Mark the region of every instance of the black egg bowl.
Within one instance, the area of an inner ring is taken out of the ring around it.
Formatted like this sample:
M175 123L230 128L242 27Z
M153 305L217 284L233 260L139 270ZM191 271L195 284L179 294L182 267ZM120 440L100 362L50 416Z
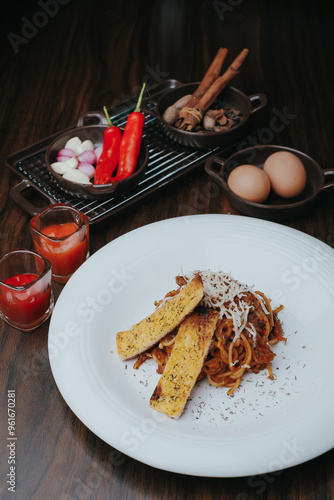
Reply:
M283 220L303 214L313 206L321 193L334 187L334 169L322 169L316 161L304 153L295 149L282 146L272 145L258 146L252 147L238 151L225 160L218 155L210 157L206 162L205 167L205 171L219 183L232 206L243 214L259 218L275 221ZM264 203L257 203L251 202L235 194L228 186L228 178L233 169L244 164L251 164L262 168L267 158L272 154L281 151L287 151L296 155L302 162L305 168L307 176L306 184L304 190L297 196L293 198L283 198L272 192Z

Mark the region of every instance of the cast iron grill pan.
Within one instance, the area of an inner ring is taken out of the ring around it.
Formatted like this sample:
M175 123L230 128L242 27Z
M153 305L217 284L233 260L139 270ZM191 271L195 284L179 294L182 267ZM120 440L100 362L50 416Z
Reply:
M156 118L145 113L145 123L143 136L149 150L149 163L143 179L132 191L106 200L90 200L71 196L62 189L49 172L45 163L45 153L48 146L62 131L10 156L6 160L6 165L15 173L21 177L21 182L12 188L10 194L17 204L32 216L46 208L45 204L41 207L40 200L44 199L47 205L58 202L66 203L84 213L90 219L90 225L94 225L105 221L140 202L163 187L188 173L197 167L204 164L206 159L212 155L221 152L222 148L216 148L201 150L184 147L167 138ZM117 126L124 127L128 115L135 107L121 105L109 110L112 121ZM174 80L168 80L155 87L153 96L157 97L181 84ZM39 204L25 198L24 193L29 187L39 195ZM75 125L65 130L73 130L75 136Z

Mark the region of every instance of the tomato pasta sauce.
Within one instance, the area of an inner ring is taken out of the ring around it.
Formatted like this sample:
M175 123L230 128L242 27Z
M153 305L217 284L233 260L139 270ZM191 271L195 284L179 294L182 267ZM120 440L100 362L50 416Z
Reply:
M275 357L272 346L277 343L285 340L281 323L277 314L284 308L280 306L273 310L271 306L271 301L261 292L253 291L248 287L242 285L226 274L220 274L218 281L216 274L200 272L203 282L207 283L205 305L221 310L221 316L217 324L208 354L197 380L201 380L206 377L212 386L228 388L227 394L232 395L239 386L245 373L249 372L258 373L262 370L267 369L269 378L274 379L271 364ZM159 343L140 355L134 366L137 370L147 359L152 358L158 364L157 373L162 374L173 348L174 342L178 332L178 327L175 330L164 337ZM180 288L185 285L191 277L177 276L176 281ZM178 290L167 293L165 300L174 295ZM162 302L156 302L157 306Z

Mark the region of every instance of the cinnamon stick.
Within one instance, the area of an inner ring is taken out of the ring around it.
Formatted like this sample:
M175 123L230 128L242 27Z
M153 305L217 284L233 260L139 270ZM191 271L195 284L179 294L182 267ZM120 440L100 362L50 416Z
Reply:
M249 49L244 49L237 57L228 68L223 75L218 77L201 97L196 106L192 109L187 106L182 109L175 124L176 127L182 130L191 131L201 120L205 111L207 110L223 90L238 73L243 63L249 52Z
M205 93L216 79L219 75L225 59L229 49L224 48L220 48L217 52L215 57L210 65L201 82L191 97L187 104L187 107L195 107L200 99Z
M212 84L208 90L202 97L198 104L200 109L203 111L208 109L210 106L222 91L229 83L239 72L242 65L249 52L249 49L244 49L237 57L232 63L223 75L217 78L215 82Z

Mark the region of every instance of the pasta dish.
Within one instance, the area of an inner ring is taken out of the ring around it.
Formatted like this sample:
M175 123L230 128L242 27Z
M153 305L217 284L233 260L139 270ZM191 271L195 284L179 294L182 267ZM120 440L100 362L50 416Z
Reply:
M157 308L175 296L197 275L201 277L204 291L203 297L195 310L203 307L219 311L219 316L210 345L208 352L196 381L206 377L211 385L228 388L227 394L232 395L239 386L243 377L246 372L258 373L262 370L267 369L269 378L274 378L271 364L275 356L271 346L285 340L281 323L277 314L283 309L282 305L277 308L272 309L270 300L261 291L254 291L249 287L236 281L228 274L220 272L202 271L197 271L187 275L180 275L176 277L177 290L168 293L162 301L156 303ZM156 344L140 354L134 366L136 370L148 359L152 358L158 364L157 373L163 374L177 337L178 326L173 331L169 332Z

